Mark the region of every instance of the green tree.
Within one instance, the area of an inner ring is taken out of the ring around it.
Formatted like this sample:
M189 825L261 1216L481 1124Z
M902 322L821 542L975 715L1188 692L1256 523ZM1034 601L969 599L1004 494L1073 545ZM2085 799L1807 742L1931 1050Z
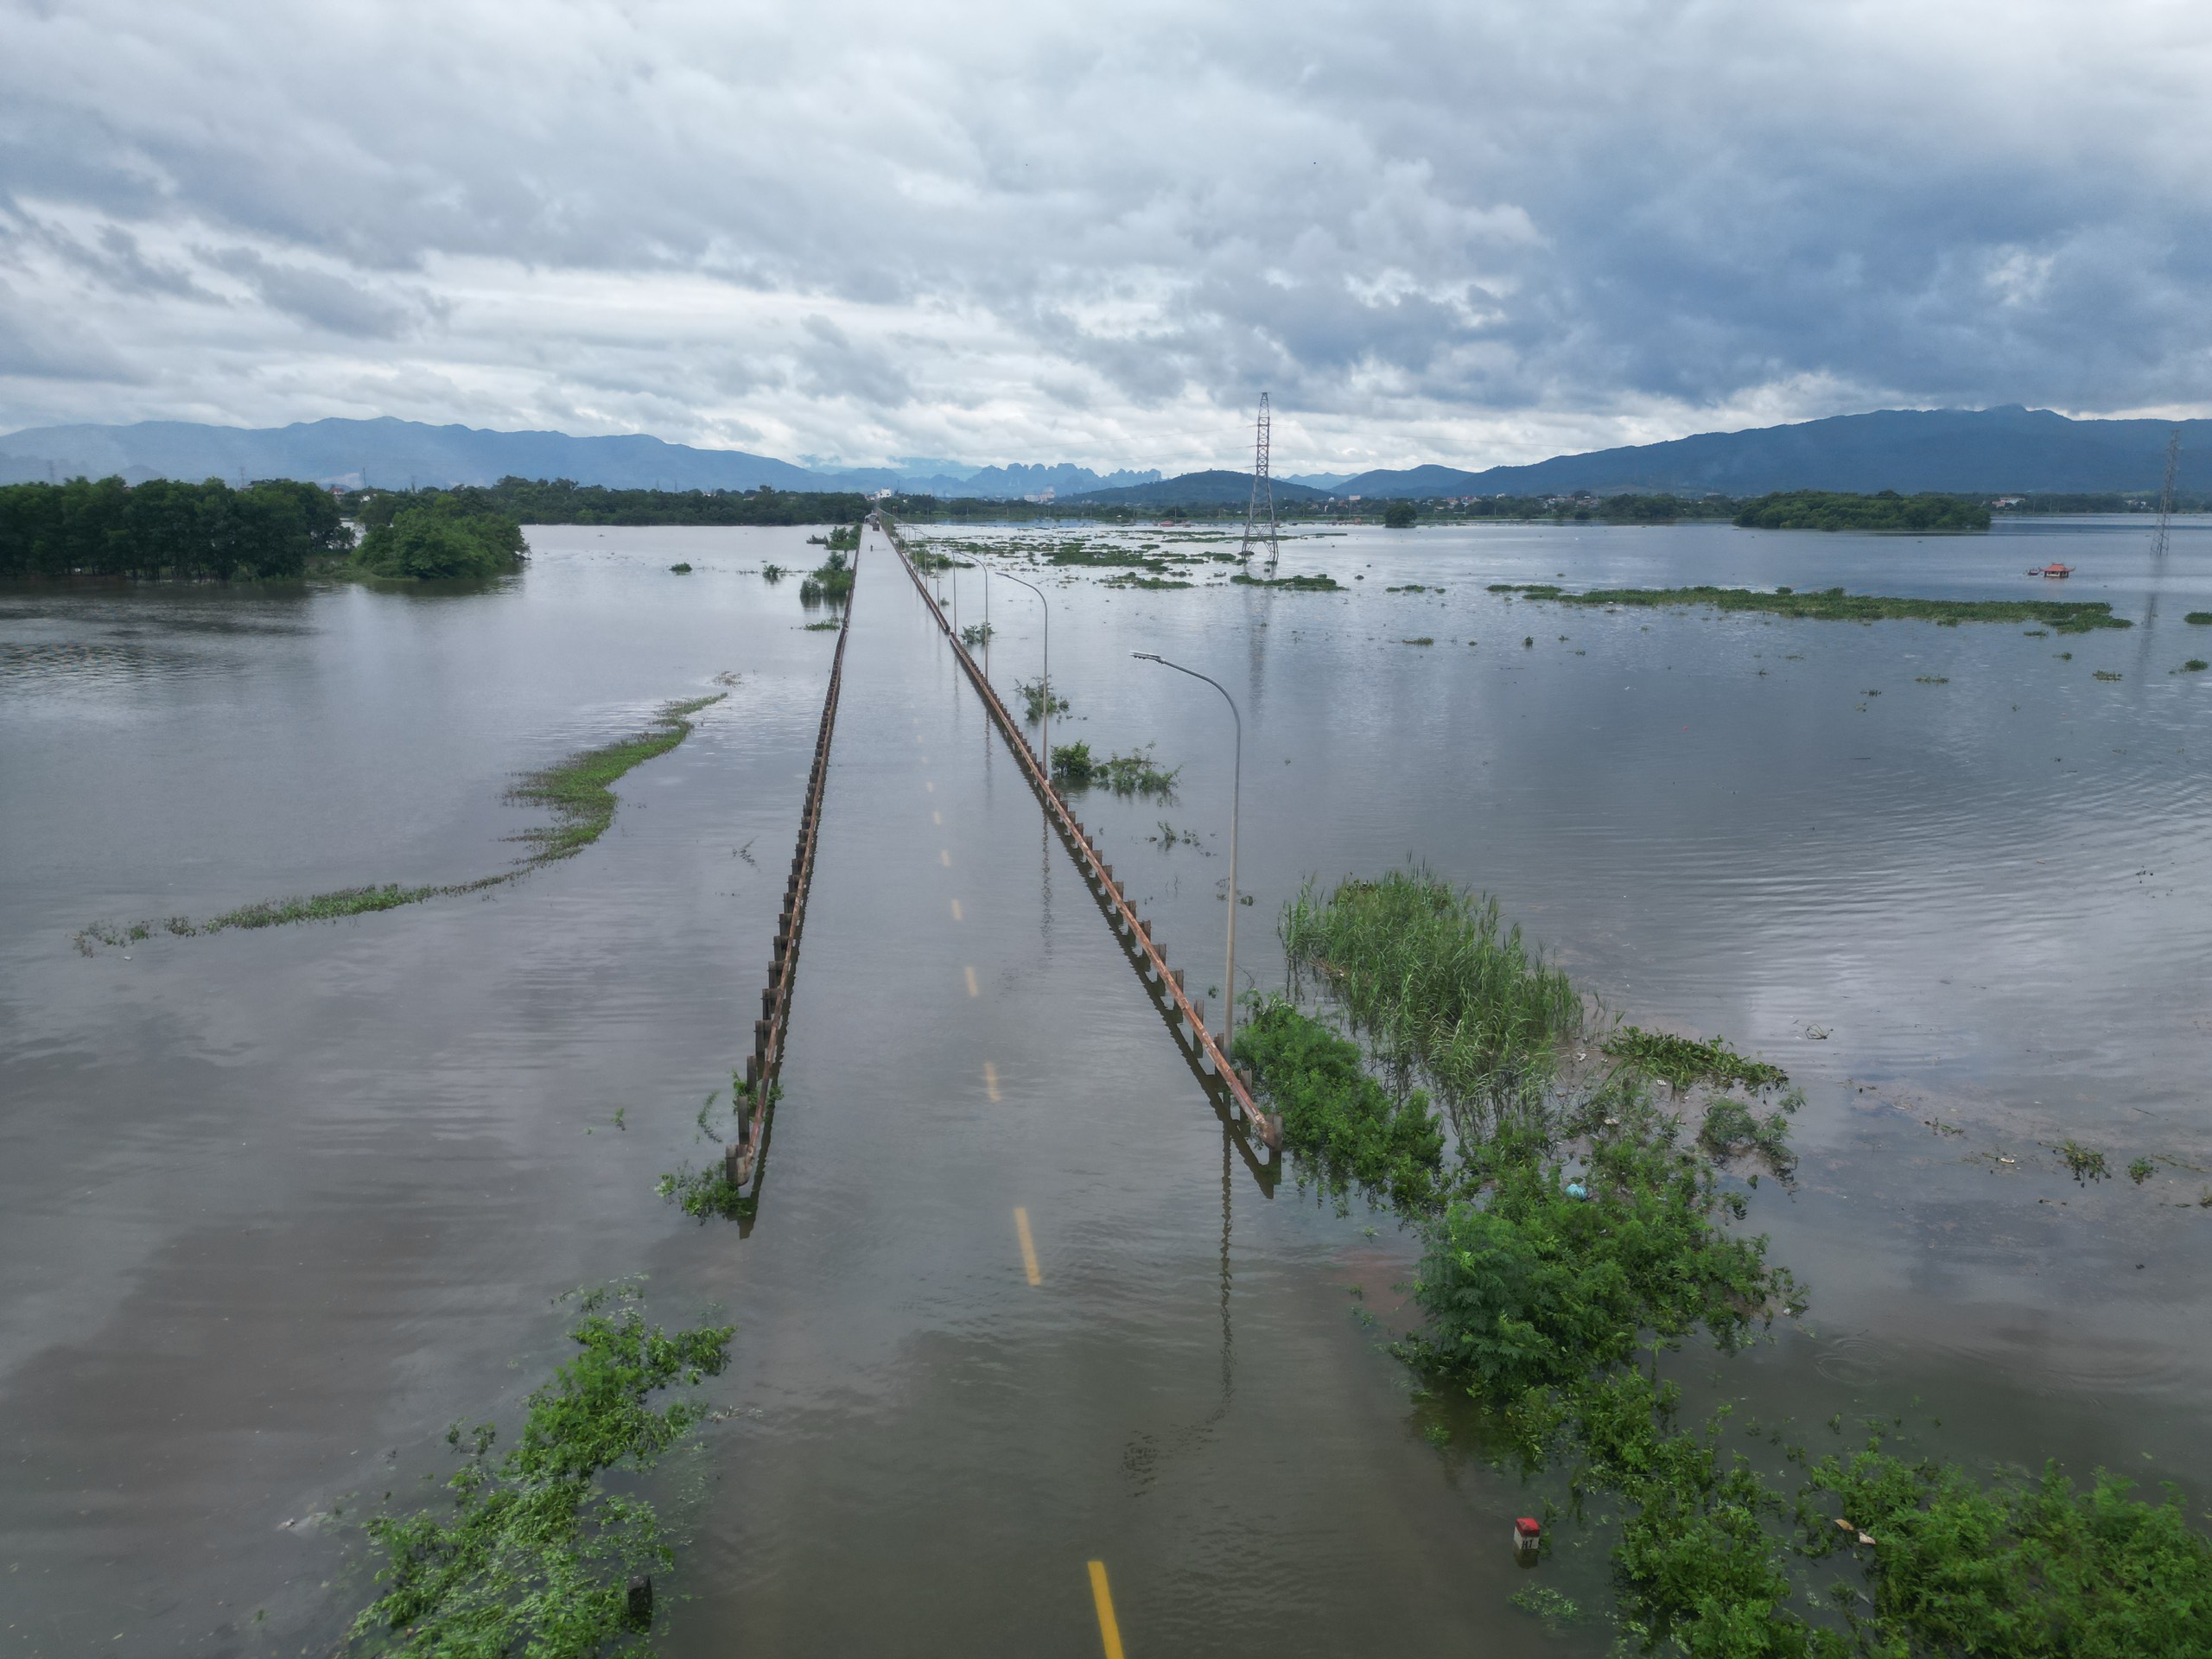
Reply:
M404 579L480 579L512 572L525 553L520 525L511 514L454 494L439 494L395 506L380 524L373 522L354 561L360 569L372 575Z

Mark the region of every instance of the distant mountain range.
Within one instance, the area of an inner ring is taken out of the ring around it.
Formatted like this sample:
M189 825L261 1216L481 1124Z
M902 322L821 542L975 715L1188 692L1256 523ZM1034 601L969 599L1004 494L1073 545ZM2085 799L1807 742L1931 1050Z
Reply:
M2154 420L2078 420L2015 405L1980 410L1886 410L1564 456L1529 465L1466 471L1440 466L1369 472L1344 480L1335 493L1380 498L1466 495L1662 493L1749 496L1782 490L1950 492L1970 493L2153 492L2162 486L2166 447L2175 423ZM2212 420L2183 422L2177 486L2193 491L2212 490Z
M967 494L1006 499L1053 490L1059 494L1156 481L1158 471L1098 473L1076 466L1009 466L914 477L891 468L815 469L739 450L693 448L642 435L578 437L555 432L503 432L385 419L329 419L275 429L240 429L177 422L33 428L0 437L0 482L119 475L134 483L158 476L188 480L290 478L346 486L489 484L508 475L630 488L750 490L763 486L801 491L900 489L912 493Z
M344 486L489 483L508 474L628 488L851 490L1016 499L1053 492L1056 499L1142 508L1240 504L1249 497L1249 474L1211 470L1163 480L1157 471L1100 474L1079 466L1013 464L977 469L932 459L914 468L816 469L739 450L692 448L641 435L581 437L552 432L500 432L387 419L330 419L261 430L170 422L35 428L0 437L0 482L75 476L291 478ZM1564 456L1533 464L1470 471L1434 464L1407 469L1277 477L1274 493L1285 505L1333 495L1368 498L1640 493L1745 496L1796 488L1974 493L2145 492L2159 487L2171 422L2075 419L2012 405L1983 410L1886 410ZM2212 420L2183 422L2180 487L2212 492Z
M1077 504L1136 507L1245 505L1251 499L1253 479L1249 474L1211 469L1135 486L1093 491L1087 494L1062 498ZM1332 493L1277 478L1271 480L1273 496L1279 507L1288 504L1325 500Z

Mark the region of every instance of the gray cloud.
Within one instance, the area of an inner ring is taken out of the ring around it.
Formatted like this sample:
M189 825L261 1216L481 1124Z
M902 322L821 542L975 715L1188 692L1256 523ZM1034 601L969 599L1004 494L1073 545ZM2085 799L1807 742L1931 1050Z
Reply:
M2204 406L2212 276L2212 114L2196 92L2212 62L2212 20L2150 0L1783 8L1749 0L1530 0L1363 10L1291 0L1266 16L1178 7L975 4L925 13L869 0L808 7L407 0L378 9L0 0L0 245L12 338L36 341L57 317L112 347L97 372L81 349L14 350L0 372L0 423L174 415L260 423L341 412L616 430L866 458L912 451L1145 466L1234 459L1256 392L1270 387L1300 464L1440 458L1471 462L1880 404L2031 403L2086 412Z

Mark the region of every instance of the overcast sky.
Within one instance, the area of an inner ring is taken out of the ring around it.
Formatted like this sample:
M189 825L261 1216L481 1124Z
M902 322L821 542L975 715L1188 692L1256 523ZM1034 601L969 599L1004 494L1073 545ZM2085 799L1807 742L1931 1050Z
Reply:
M1273 391L1278 470L1498 461L1870 408L2024 403L2078 413L2212 412L2212 7L2201 0L1465 0L1427 5L1124 3L480 0L0 0L0 426L170 417L262 426L335 414L616 432L858 463L913 455L1164 467L1248 463L1252 406Z

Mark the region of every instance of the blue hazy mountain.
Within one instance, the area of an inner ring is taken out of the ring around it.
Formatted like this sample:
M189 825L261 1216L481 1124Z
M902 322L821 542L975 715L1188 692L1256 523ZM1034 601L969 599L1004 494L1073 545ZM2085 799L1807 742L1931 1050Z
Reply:
M1337 493L1366 497L1642 493L1751 496L1779 490L1818 489L1850 492L2089 493L2156 491L2163 482L2166 446L2176 423L2157 420L2078 420L2015 405L1980 410L1886 410L1558 457L1528 465L1468 471L1438 466L1369 472L1344 480ZM2178 486L2194 491L2212 490L2212 420L2183 422Z
M1158 472L1106 474L1067 465L976 467L956 462L922 461L941 470L919 479L904 468L811 468L741 450L695 448L640 435L581 437L549 431L504 432L384 418L328 419L274 429L240 429L180 422L38 427L0 437L0 482L118 474L135 483L155 476L190 480L289 478L350 486L489 484L507 474L630 488L747 490L764 485L793 490L905 488L917 493L1014 498L1053 489L1058 494L1157 480Z
M1133 486L1103 489L1070 499L1083 505L1139 508L1233 505L1244 505L1251 499L1252 474L1211 469ZM1287 503L1324 500L1329 493L1279 478L1272 480L1273 495L1279 507Z
M259 430L174 422L33 428L0 438L0 482L74 476L289 478L353 485L490 483L507 474L615 486L680 489L881 489L1008 499L1044 493L1144 507L1244 499L1249 475L1217 470L1162 481L1157 471L1101 474L1074 465L975 466L922 457L887 468L811 468L741 450L693 448L642 435L579 437L556 432L504 432L385 419L331 419ZM1333 493L1370 497L1638 492L1753 495L1782 489L2013 492L2141 492L2158 487L2171 423L2154 420L2082 420L2015 406L1979 410L1888 410L1592 452L1478 472L1440 465L1275 480L1281 501ZM2212 420L2183 422L2179 485L2193 492L2212 491Z
M1077 495L1099 489L1120 489L1129 485L1152 485L1159 480L1159 471L1119 471L1116 474L1096 474L1086 467L1024 467L1020 461L1002 467L964 467L955 474L938 474L919 479L912 474L900 474L897 486L912 495L979 495L986 500L1019 500L1026 495Z

